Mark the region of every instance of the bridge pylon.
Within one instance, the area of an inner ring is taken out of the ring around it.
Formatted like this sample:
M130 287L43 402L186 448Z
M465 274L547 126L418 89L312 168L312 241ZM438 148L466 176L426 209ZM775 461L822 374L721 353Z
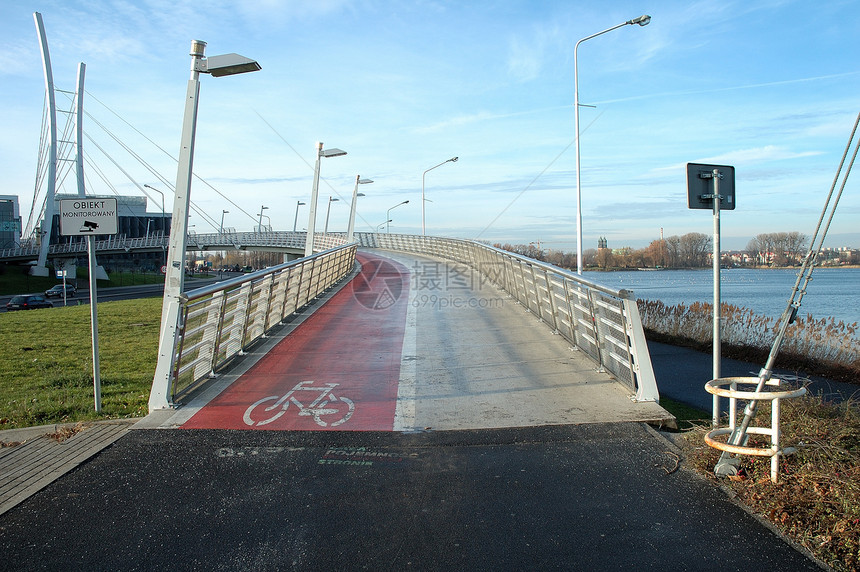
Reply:
M47 258L53 228L58 167L63 161L74 161L78 196L85 196L83 168L82 138L83 134L82 123L83 112L82 99L84 89L85 63L80 63L78 68L77 85L72 105L68 112L69 120L74 116L75 124L75 138L73 151L69 152L71 141L58 141L57 130L57 112L56 93L46 33L41 13L35 12L34 19L40 44L45 82L46 96L46 117L45 128L47 132L42 139L47 146L46 154L40 152L39 157L47 157L47 165L38 164L33 200L27 225L23 238L39 245L39 254L36 264L30 270L31 275L48 277ZM44 185L45 191L40 201L41 190ZM75 158L67 158L73 153ZM65 147L59 148L60 142Z

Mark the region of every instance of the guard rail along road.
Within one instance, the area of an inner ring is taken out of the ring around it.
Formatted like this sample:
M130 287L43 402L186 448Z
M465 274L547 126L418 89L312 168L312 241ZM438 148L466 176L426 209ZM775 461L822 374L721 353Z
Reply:
M172 378L170 395L172 404L201 382L213 376L273 328L300 311L329 288L350 274L355 264L355 255L357 247L409 252L441 258L469 266L485 279L504 290L526 309L627 387L636 401L659 401L659 394L635 297L631 291L607 288L568 271L471 240L397 234L355 233L356 243L345 244L344 234L317 235L314 247L327 249L311 256L185 293L182 297L178 340L171 361Z

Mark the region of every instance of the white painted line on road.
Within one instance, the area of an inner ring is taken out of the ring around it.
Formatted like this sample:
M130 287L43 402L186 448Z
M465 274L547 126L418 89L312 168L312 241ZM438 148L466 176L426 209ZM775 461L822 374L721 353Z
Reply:
M418 430L415 426L416 414L417 353L417 308L413 303L418 291L413 291L410 286L405 330L401 356L401 363L398 393L393 426L393 430L397 432L408 432Z

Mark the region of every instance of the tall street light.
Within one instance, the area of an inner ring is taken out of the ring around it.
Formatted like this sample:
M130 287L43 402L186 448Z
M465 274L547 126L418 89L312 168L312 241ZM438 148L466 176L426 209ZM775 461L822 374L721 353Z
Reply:
M186 248L187 215L189 208L199 91L199 73L208 73L215 77L238 74L260 70L261 66L257 62L234 53L205 58L205 41L194 40L191 49L191 75L187 86L172 219L166 271L157 363L149 403L149 410L166 409L172 407L171 388L173 373L173 354L176 346L179 321L180 299L184 285L184 271L183 264Z
M601 35L627 25L637 24L641 26L647 25L652 18L646 14L639 17L625 22L579 40L575 45L574 54L575 105L576 155L576 217L577 239L577 273L582 274L583 267L582 240L581 194L580 142L579 111L580 105L579 100L578 77L578 49L581 43L585 41Z
M297 220L299 209L299 207L306 204L306 203L302 202L301 200L297 201L296 213L295 214L293 232L297 231L296 230L297 224Z
M312 256L313 250L316 210L318 199L318 192L320 169L320 159L323 157L334 157L346 155L346 151L335 148L323 150L323 142L317 143L317 156L315 166L312 193L310 204L309 223L306 237L304 257Z
M324 234L327 234L329 221L330 210L331 204L332 202L336 202L340 200L339 198L333 198L330 196L329 198L326 217L324 229Z
M264 232L262 230L262 224L263 212L264 210L268 210L268 207L266 206L261 205L261 210L259 214L258 228L258 232L260 233Z
M347 233L347 242L349 243L353 242L354 236L354 227L357 204L357 198L365 195L362 193L358 193L358 185L363 184L369 184L375 182L370 179L361 179L360 175L356 175L356 179L350 211L350 215Z
M144 184L143 186L152 190L156 192L160 195L161 199L162 215L162 221L161 226L163 231L165 227L165 220L164 222L165 214L165 208L164 193L158 189L153 187L148 184Z
M459 157L455 156L424 171L422 178L422 235L425 235L425 200L424 196L425 192L425 179L426 173L449 162L457 162Z
M407 200L395 205L387 210L387 216L388 222L385 224L389 225L387 227L387 233L390 233L390 224L389 224L392 220L390 217L390 211L398 207L409 203L409 200Z
M226 210L222 210L222 215L221 219L220 226L219 234L223 234L224 222L224 215L229 213L230 212Z

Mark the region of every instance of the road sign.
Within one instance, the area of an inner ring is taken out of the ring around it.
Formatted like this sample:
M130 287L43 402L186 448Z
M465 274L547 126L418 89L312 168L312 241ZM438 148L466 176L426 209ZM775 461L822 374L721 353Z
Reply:
M118 233L117 198L87 198L65 199L60 199L60 234L64 236L111 235Z
M696 164L688 162L687 167L688 208L695 209L713 210L713 199L714 187L713 182L714 170L718 170L720 175L719 188L721 210L735 210L735 170L733 166Z

